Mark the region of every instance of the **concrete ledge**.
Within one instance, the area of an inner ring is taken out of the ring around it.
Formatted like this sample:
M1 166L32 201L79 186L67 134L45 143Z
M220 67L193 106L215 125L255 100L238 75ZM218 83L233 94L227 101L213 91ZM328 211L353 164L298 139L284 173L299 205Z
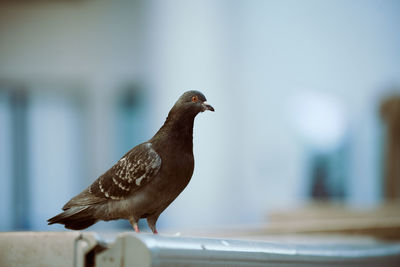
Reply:
M56 266L61 267L73 267L71 266L82 267L86 265L86 255L97 246L103 243L97 234L93 232L85 232L71 231L69 232L4 232L0 233L0 266L7 266L11 267L15 266L50 267Z

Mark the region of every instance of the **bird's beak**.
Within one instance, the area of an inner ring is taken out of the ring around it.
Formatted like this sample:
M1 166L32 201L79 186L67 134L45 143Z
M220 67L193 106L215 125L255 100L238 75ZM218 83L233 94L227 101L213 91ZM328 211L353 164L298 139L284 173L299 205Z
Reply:
M215 111L214 108L205 101L202 103L203 109L204 110L202 111L209 110L214 112Z

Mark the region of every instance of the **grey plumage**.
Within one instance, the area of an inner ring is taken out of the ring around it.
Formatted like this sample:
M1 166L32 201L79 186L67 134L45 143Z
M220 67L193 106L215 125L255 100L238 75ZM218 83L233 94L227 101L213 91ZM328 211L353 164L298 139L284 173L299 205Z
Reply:
M204 95L197 91L188 91L181 96L170 111L164 124L156 134L150 140L135 147L125 154L118 162L102 175L91 185L64 205L62 213L48 220L49 224L58 223L64 224L66 228L78 230L86 228L100 220L128 219L136 231L139 231L137 223L140 218L146 218L153 233L157 233L156 222L161 213L182 191L187 185L193 173L194 167L192 136L194 119L198 113L207 110L214 111L213 107L207 104Z

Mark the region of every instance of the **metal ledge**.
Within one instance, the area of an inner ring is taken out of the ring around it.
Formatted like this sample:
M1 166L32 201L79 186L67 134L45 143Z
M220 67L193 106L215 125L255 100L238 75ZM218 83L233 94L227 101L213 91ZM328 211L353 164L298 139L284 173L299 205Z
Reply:
M220 239L176 237L157 236L144 234L137 235L130 233L125 233L120 235L109 249L96 255L96 266L208 266L212 265L219 266L285 266L289 265L298 266L362 266L400 266L400 243L390 244L385 243L357 245L335 245L321 246L317 244L304 245L282 244L276 244L258 241L251 241Z
M111 240L106 243L96 233L87 232L67 231L69 232L18 232L0 233L0 266L55 266L76 267L91 266L113 266L117 267L132 266L291 266L400 266L400 243L388 243L370 239L349 237L332 239L326 236L319 238L304 235L302 240L295 236L279 236L272 239L265 237L272 242L245 240L236 240L225 238L219 239L191 237L180 237L145 234L137 234L129 232L111 236Z

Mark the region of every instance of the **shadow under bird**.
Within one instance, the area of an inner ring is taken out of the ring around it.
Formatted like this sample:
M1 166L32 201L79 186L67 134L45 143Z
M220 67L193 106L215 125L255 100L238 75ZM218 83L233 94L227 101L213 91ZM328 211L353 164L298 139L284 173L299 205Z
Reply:
M213 107L207 103L204 95L198 91L186 91L178 100L170 111L164 124L154 136L148 141L138 145L125 154L118 162L102 175L91 185L64 205L63 212L48 220L48 224L60 223L69 229L78 230L84 229L101 220L107 221L121 219L128 219L135 231L139 233L138 220L142 218L146 218L149 226L153 233L157 234L156 223L159 216L183 190L189 182L192 176L194 168L193 143L193 126L196 115L207 110L214 111Z

